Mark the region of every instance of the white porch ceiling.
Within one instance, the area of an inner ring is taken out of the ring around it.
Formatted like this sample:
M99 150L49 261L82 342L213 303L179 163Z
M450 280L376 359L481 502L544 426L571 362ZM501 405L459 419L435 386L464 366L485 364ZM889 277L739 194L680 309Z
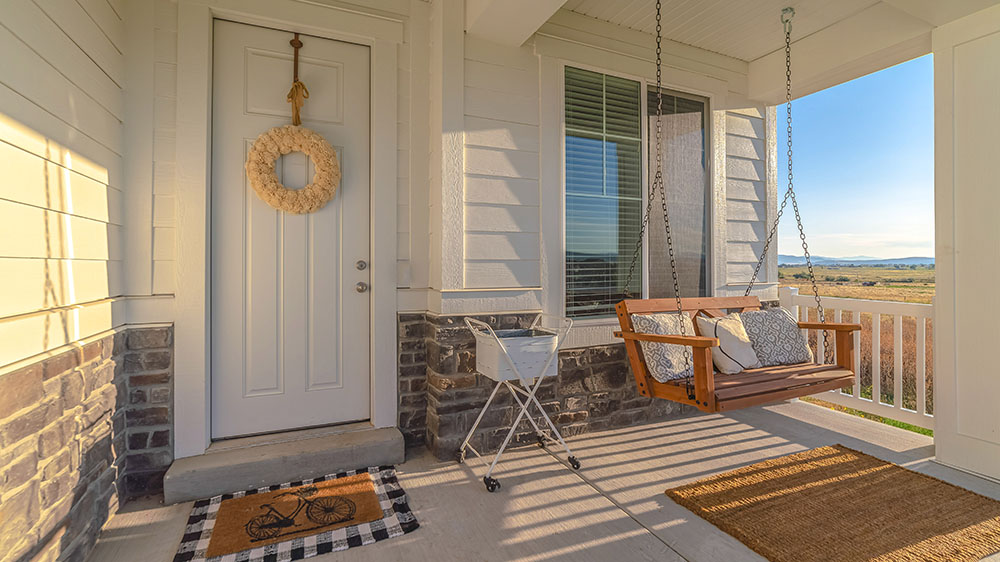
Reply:
M798 40L823 30L879 4L884 4L927 23L929 27L937 26L995 4L997 0L663 0L663 33L665 38L749 62L780 49L783 45L780 11L788 5L796 9L793 36ZM655 0L568 0L562 8L587 16L650 34L655 33Z

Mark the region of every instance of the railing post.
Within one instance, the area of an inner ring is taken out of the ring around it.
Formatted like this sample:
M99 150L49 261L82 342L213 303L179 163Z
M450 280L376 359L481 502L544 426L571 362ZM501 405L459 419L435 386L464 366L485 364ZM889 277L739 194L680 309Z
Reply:
M916 366L917 370L916 377L916 391L917 399L916 410L921 415L926 415L926 327L927 319L919 316L916 320Z
M872 322L871 367L872 373L872 401L876 404L881 404L881 399L880 395L881 389L881 344L880 339L881 317L880 313L875 312L871 314Z
M861 386L861 330L853 332L852 336L854 339L854 345L853 347L855 372L853 394L853 398L860 398ZM852 323L861 324L861 313L858 311L852 311Z
M903 344L903 316L898 314L893 318L894 326L894 332L893 355L894 359L893 380L893 400L894 406L900 410L903 406L902 394L903 396Z

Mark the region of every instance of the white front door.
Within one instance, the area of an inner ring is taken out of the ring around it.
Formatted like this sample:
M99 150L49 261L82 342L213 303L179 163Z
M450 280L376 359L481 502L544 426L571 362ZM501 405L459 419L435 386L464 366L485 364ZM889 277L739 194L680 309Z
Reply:
M249 148L258 135L272 127L291 124L291 109L285 98L292 81L292 33L218 20L214 24L212 196L212 282L212 437L220 438L363 420L370 418L370 293L357 291L358 282L369 283L370 213L369 47L302 35L299 74L310 94L302 113L303 125L320 133L336 148L343 176L335 197L322 210L301 216L279 212L258 198L247 180L244 165ZM284 186L299 189L311 181L313 168L304 154L294 153L282 157L275 168Z

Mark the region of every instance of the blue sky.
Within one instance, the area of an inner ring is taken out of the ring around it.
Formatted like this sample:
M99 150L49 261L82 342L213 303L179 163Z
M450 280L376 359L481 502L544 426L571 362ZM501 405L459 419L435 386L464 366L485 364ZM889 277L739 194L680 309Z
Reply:
M931 55L928 55L793 101L793 125L795 189L811 254L835 257L866 256L885 258L933 255L933 88ZM790 202L780 224L778 247L780 254L802 255ZM785 104L777 108L779 199L787 188Z

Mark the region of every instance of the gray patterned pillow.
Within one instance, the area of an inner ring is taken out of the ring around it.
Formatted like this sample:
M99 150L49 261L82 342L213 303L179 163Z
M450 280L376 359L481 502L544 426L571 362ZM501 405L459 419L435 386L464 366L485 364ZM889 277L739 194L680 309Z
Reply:
M763 310L742 312L740 315L752 346L757 355L762 367L812 362L813 354L793 315L785 308L772 308Z
M641 341L641 347L650 373L657 382L666 382L670 380L689 377L693 375L693 369L691 365L687 365L684 356L686 346L653 342ZM685 314L671 313L657 313L648 315L632 314L632 322L636 332L661 335L696 335L691 318Z

